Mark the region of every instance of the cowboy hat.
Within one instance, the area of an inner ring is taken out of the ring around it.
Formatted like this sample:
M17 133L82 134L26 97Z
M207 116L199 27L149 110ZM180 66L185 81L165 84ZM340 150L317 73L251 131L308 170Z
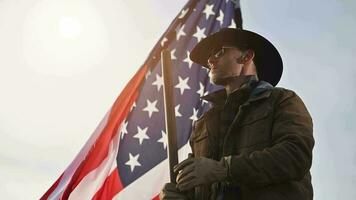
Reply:
M276 86L280 79L282 74L283 68L282 58L277 50L272 43L262 36L258 34L251 31L239 29L228 28L224 28L219 31L203 39L195 46L190 54L190 59L194 62L204 67L209 68L207 61L213 50L220 48L224 46L234 46L243 50L250 49L254 50L255 52L254 62L256 66L259 80L263 80L268 82L274 86Z

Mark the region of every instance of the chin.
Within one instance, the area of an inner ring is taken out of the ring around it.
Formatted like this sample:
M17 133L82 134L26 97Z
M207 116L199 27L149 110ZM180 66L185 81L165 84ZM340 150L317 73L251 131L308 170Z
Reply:
M213 74L210 72L209 74L210 82L216 85L218 85L220 81L221 78L215 74Z
M235 77L231 76L227 76L221 77L223 76L210 76L210 82L216 85L225 86L229 84L230 83L235 80Z
M224 86L226 85L226 79L222 78L210 78L210 81L212 84Z

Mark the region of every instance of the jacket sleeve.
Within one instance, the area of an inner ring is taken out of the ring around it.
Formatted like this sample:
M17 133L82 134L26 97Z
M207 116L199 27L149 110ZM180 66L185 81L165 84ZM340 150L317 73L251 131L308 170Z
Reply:
M251 187L258 187L281 182L295 180L301 180L310 169L312 161L312 150L314 145L312 120L305 106L300 98L294 92L284 89L283 93L276 103L272 132L272 146L262 150L252 152L248 155L240 155L228 157L229 162L229 175L232 182L238 185L242 184Z

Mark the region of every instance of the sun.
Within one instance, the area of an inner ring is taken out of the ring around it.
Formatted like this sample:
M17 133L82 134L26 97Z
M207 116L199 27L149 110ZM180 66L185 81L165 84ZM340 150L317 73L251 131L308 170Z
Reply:
M66 38L77 38L80 36L81 32L81 25L78 19L68 16L63 16L65 17L61 17L58 22L58 28L61 35Z
M100 13L92 2L81 0L75 1L65 0L61 1L51 0L43 0L37 2L28 12L23 27L22 49L26 64L31 69L41 74L49 75L70 77L84 72L98 66L110 52L110 45L107 27Z

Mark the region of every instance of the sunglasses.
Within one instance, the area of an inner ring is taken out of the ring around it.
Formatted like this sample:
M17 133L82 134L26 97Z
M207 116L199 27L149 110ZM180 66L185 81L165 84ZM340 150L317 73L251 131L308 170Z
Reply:
M224 46L222 47L217 49L213 49L209 57L210 58L214 58L216 59L222 57L228 50L229 49L237 49L236 47Z

